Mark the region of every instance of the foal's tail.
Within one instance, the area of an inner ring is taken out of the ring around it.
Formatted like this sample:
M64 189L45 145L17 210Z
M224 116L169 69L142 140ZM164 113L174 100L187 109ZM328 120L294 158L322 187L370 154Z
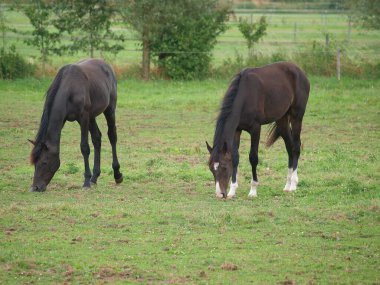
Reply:
M273 145L280 136L280 131L279 133L278 127L275 121L271 126L269 131L268 134L267 138L266 147L269 147Z

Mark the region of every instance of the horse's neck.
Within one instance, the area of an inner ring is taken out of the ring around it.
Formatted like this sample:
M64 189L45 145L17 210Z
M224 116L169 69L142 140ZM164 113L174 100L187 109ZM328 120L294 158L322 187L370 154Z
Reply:
M45 140L49 143L55 146L59 147L62 128L63 128L65 118L65 114L63 112L62 108L52 108L50 116L47 130Z
M225 120L224 124L222 127L222 131L220 135L218 135L217 139L215 143L215 144L220 146L220 147L225 143L227 143L228 148L231 149L232 147L235 134L240 122L240 118L243 105L244 101L243 103L243 98L236 97L232 107L232 111L231 112ZM239 94L238 92L237 97Z
M223 129L223 133L222 137L229 147L232 147L235 134L240 121L240 114L236 114L232 113L231 114L228 118Z

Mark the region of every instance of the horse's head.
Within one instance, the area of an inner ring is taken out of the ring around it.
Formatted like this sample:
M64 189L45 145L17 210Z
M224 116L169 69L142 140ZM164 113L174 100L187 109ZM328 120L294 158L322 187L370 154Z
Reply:
M213 148L206 142L207 147L210 154L209 164L209 168L212 173L214 177L216 189L216 196L222 198L227 198L227 190L230 179L232 175L232 168L233 170L232 161L232 157L231 152L227 149L227 145L225 142L220 150L216 150L215 147Z
M47 186L53 177L55 173L58 169L60 165L59 153L58 148L44 143L40 143L36 144L33 141L34 147L31 154L31 161L35 168L33 183L30 189L31 192L41 192L45 191Z

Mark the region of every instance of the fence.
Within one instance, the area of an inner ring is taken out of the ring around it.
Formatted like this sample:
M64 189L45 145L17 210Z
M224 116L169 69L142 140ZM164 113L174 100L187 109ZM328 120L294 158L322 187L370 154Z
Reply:
M213 65L217 66L222 64L228 59L233 59L237 57L244 57L249 53L245 42L237 27L239 18L244 17L254 22L262 15L266 16L269 24L267 34L260 43L255 46L255 53L265 56L277 54L285 55L289 57L300 52L306 53L310 51L315 43L335 46L339 51L334 59L337 64L337 77L342 53L356 61L363 61L380 62L380 32L364 30L354 24L350 16L330 10L313 10L307 9L285 10L280 11L273 9L266 10L250 9L237 9L228 22L228 30L223 34L219 36L213 54ZM139 64L141 60L141 51L140 42L136 34L121 23L115 23L113 29L119 33L124 33L128 37L124 44L124 50L115 57L105 54L98 55L121 64ZM25 36L8 31L3 36L4 45L16 44L18 51L32 60L36 60L38 53L33 47L27 46L24 42ZM20 21L20 15L15 16L15 12L6 11L5 17L9 25L13 28L26 31L32 29L26 18ZM75 56L67 56L52 59L52 65L59 65L88 55L83 53ZM184 53L180 50L162 52ZM198 52L194 51L189 54Z

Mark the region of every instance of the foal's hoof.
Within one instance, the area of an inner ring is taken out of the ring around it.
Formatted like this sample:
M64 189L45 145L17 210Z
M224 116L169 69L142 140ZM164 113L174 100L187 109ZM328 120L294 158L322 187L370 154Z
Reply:
M30 186L29 192L43 192L47 189L45 188L39 188L36 186L32 186L31 188Z
M123 176L120 172L120 175L117 179L115 176L115 181L118 185L119 184L123 181Z

